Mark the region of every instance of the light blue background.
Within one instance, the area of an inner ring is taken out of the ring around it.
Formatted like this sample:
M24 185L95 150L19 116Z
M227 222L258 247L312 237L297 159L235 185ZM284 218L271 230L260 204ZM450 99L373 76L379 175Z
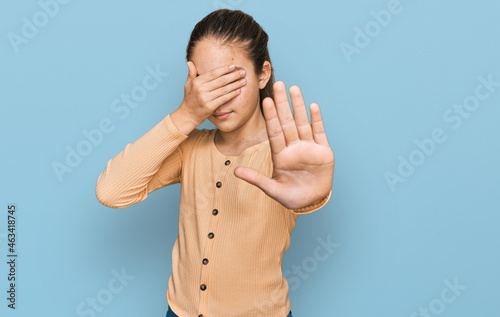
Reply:
M500 231L500 128L500 90L498 86L456 130L442 115L476 91L481 76L500 82L500 2L491 0L459 1L402 0L390 23L349 61L341 51L341 43L354 44L355 28L363 29L375 19L369 12L385 9L391 1L222 1L254 16L270 35L270 52L277 80L301 86L307 103L316 102L321 106L329 140L336 157L333 196L327 206L317 212L299 217L290 248L284 257L283 272L297 266L310 270L307 277L289 274L301 283L289 291L294 316L394 316L403 317L420 316L419 307L434 306L434 316L500 316ZM2 316L81 316L75 308L107 287L115 269L136 277L95 316L165 316L167 304L165 294L171 269L171 251L177 234L179 185L160 189L143 202L121 210L104 207L95 198L95 184L107 161L150 129L181 103L186 75L185 48L194 24L215 8L213 1L70 1L16 52L9 40L8 33L21 34L23 16L30 20L41 8L36 0L1 2L0 7L1 166L0 233L1 246L0 285L0 311ZM81 130L96 129L103 118L109 118L115 127L71 173L65 173L60 183L51 166L54 160L64 164L67 146L74 148L85 138ZM392 191L384 176L387 171L397 173L400 155L408 160L411 152L418 149L413 140L429 138L436 127L442 129L447 137L403 183L397 183ZM157 67L169 74L125 120L111 110L112 101L140 84L147 67ZM17 204L18 294L16 311L7 309L7 223L7 204ZM454 279L468 287L443 307L441 294ZM328 238L340 245L323 261L314 260L314 249Z

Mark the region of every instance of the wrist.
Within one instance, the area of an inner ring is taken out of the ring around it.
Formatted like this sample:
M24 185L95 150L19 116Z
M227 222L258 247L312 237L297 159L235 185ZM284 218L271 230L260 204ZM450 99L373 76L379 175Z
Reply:
M192 114L185 107L183 102L179 108L178 108L172 113L170 115L172 122L179 131L188 136L199 124L192 118Z

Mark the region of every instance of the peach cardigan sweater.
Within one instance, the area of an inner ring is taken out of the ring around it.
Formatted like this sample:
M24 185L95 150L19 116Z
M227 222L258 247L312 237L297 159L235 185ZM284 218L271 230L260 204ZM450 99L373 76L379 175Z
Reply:
M282 274L282 259L290 244L290 236L299 215L313 212L323 207L331 197L331 192L318 204L295 210L287 208L268 196L258 188L234 176L233 171L238 166L252 167L271 177L273 168L270 145L268 140L249 147L240 156L226 156L219 152L214 143L215 130L196 129L188 136L179 131L168 115L135 142L127 144L125 148L107 163L96 184L96 197L103 205L113 208L123 208L142 201L153 191L171 184L181 183L181 191L179 217L179 232L172 251L172 273L169 279L166 297L171 308L179 316L229 317L250 316L285 317L291 309L287 281Z

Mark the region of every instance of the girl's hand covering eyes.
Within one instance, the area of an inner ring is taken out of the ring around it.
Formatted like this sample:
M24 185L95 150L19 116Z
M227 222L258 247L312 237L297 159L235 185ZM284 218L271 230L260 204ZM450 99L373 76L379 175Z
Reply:
M274 100L268 97L263 100L263 107L269 141L271 146L272 158L274 166L272 178L267 177L257 170L246 167L237 167L234 172L236 176L262 189L267 195L276 200L289 209L299 209L318 203L330 193L332 186L334 166L334 154L328 142L318 104L312 103L309 108L311 113L311 124L299 86L291 86L290 93L294 112L292 116L285 86L283 82L277 80L274 84Z
M197 70L193 62L189 61L187 62L189 73L184 88L184 98L181 107L184 113L189 116L192 122L197 126L203 123L220 106L237 96L241 92L241 88L247 83L240 81L246 74L236 70L235 65L228 65L217 68L200 75L197 74Z

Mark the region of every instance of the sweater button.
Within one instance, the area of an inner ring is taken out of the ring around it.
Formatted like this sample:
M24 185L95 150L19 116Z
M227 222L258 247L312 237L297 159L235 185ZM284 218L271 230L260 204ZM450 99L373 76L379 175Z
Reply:
M230 165L231 161L230 160L226 160L225 163L226 166Z
M214 233L210 232L208 235L209 240L210 239L213 239L214 237Z
M223 185L222 184L219 180L216 184L216 187L219 188Z
M213 209L212 213L214 216L218 214L218 210L217 209Z
M204 291L205 291L207 287L206 286L205 284L202 284L200 287L201 290Z
M206 265L208 264L209 260L206 258L205 257L202 261L203 264Z

